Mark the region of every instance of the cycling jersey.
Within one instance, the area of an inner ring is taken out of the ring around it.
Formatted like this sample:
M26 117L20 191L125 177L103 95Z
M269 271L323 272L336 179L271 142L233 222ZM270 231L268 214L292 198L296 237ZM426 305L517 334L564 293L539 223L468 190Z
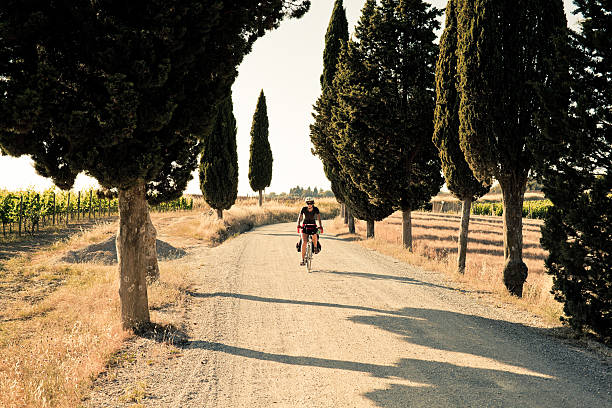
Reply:
M304 215L304 219L303 223L306 224L316 224L315 217L316 215L320 213L318 208L315 206L313 206L313 210L312 211L308 211L308 207L307 206L302 208L301 213L302 214Z

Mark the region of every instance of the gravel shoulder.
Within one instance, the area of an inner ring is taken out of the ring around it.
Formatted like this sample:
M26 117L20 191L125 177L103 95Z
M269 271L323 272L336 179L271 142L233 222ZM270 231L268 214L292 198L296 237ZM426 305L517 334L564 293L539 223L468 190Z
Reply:
M191 248L188 256L193 282L187 309L170 311L183 315L182 339L166 343L149 337L135 337L122 352L125 357L97 379L86 407L123 407L138 402L148 407L520 407L557 407L612 406L612 371L609 357L580 348L553 336L551 329L542 327L534 316L508 307L498 308L478 300L478 294L458 288L438 273L425 271L333 236L322 236L323 251L314 258L312 274L299 265L299 254L294 250L297 239L293 223L262 226L214 248Z

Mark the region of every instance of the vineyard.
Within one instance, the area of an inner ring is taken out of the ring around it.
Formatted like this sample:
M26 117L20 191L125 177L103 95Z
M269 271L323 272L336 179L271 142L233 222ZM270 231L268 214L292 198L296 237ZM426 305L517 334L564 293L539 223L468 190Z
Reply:
M551 200L526 200L523 205L523 218L536 219L544 219L549 209L552 205ZM473 202L470 214L477 215L503 216L503 204L500 202ZM448 212L461 213L461 202L454 200L456 201L433 201L432 212Z
M42 192L30 190L15 192L0 190L0 221L2 225L2 236L26 233L33 234L42 227L52 225L64 225L77 221L93 220L118 215L118 198L110 197L99 191L90 190L77 192L61 191L50 189ZM193 199L181 198L151 207L151 211L165 211L188 210L193 208Z

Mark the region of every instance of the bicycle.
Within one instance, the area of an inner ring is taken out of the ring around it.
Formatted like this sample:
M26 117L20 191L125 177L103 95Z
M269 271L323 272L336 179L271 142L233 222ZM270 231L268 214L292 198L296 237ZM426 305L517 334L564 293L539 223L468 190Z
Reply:
M308 239L306 245L306 251L304 259L305 264L307 267L308 272L310 273L312 269L312 265L313 249L314 243L312 238L312 234L308 234ZM318 227L317 229L317 234L320 229ZM300 226L300 230L304 229Z

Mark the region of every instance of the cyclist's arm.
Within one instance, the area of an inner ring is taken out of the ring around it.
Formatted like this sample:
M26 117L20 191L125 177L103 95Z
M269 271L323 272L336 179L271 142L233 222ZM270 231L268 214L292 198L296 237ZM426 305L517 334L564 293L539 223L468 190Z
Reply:
M319 226L321 230L323 230L321 218L321 216L319 212L317 215L318 216Z
M302 218L303 214L300 212L297 222L297 226L300 227L301 225Z

